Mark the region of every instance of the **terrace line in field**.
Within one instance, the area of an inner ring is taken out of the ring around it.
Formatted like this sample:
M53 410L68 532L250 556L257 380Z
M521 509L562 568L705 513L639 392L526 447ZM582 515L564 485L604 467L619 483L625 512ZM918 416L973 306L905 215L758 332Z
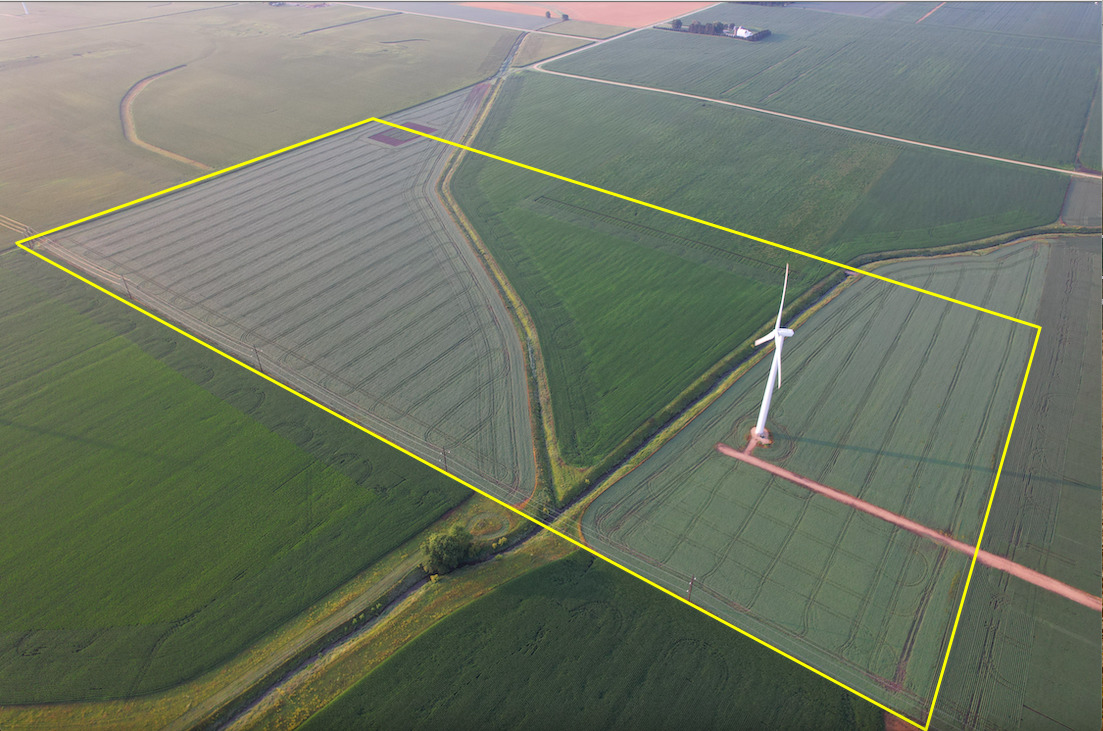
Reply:
M81 224L35 244L110 283L119 291L183 324L187 328L346 413L421 456L513 503L531 494L535 473L523 357L502 302L437 197L435 187L451 150L409 132L369 123L141 204ZM487 89L477 86L407 111L402 118L418 131L462 135Z
M665 579L661 576L655 576L656 581L648 577L654 564L650 562L650 566L642 566L640 571L633 570L630 562L623 563L616 558L610 558L609 555L604 554L550 526L533 517L528 515L518 508L505 502L500 498L483 489L464 480L462 476L456 475L454 470L450 474L453 478L479 493L497 502L543 527L560 537L580 547L584 548L594 554L615 565L654 587L688 604L728 626L787 657L802 666L824 677L871 702L895 716L919 728L926 729L929 724L933 709L934 699L923 699L912 696L910 706L922 708L927 710L927 724L923 725L917 721L913 720L900 711L895 709L877 697L881 697L891 703L895 700L900 700L896 696L903 696L907 700L907 692L902 692L900 674L903 670L897 665L897 674L885 685L883 677L871 676L869 672L862 673L857 676L859 682L855 682L848 678L847 681L841 680L834 676L816 667L808 662L778 646L750 631L731 622L723 616L728 611L725 607L731 608L733 605L731 601L722 596L717 596L715 591L712 595L714 599L718 599L724 607L719 607L714 602L711 610L706 603L696 603L691 601L678 590L674 590L663 585ZM877 273L861 270L845 265L839 263L818 255L807 253L791 247L776 243L722 226L682 213L636 199L575 180L559 175L510 160L479 150L415 129L391 122L385 122L381 120L372 119L362 123L348 127L317 139L323 139L327 137L345 133L366 124L373 122L380 122L394 129L445 143L448 145L458 148L492 159L548 176L567 183L580 186L598 193L604 194L657 211L668 214L684 220L693 222L717 230L722 231L770 246L780 250L787 251L793 254L808 258L827 265L836 266L858 273L864 278L869 278L877 280L901 287L919 295L926 295L942 301L937 304L944 306L948 302L972 311L966 315L974 318L978 317L977 313L983 313L987 315L991 315L1007 324L1015 323L1028 326L1035 331L1039 330L1036 326L1024 320L1001 313L997 311L959 300L953 297L942 294L896 280ZM961 615L961 609L964 604L965 594L975 566L975 557L973 562L967 562L955 575L951 584L950 593L953 594L960 582L963 586L960 595L960 600L957 604L957 613L954 617L952 626L946 630L946 633L951 636ZM51 241L49 235L69 227L60 227L62 228L46 232L33 240L40 246L44 246L51 251L57 251L63 253L66 252ZM998 465L995 469L996 477L996 482L998 482L999 471L1002 467L1004 455L1006 456L1007 445L1010 439L1010 432L1013 427L1016 413L1018 408L1018 401L1011 413L1010 426L1007 433L1007 439L1003 441L1003 452L999 458ZM977 540L978 546L981 539L983 539L984 527L991 504L991 500L994 495L996 484L994 483L988 499L988 508L982 511L984 517L980 521L979 535ZM101 269L97 269L95 265L83 258L77 257L78 262L88 267L90 271L95 271L98 275L110 280L112 276L111 272ZM951 642L946 641L946 653L943 657L938 681L935 686L935 698L937 698L938 685L941 681L941 672L943 672L948 658ZM108 214L115 210L120 210L147 200L155 199L159 196L155 195L141 200L105 212L100 216ZM253 163L272 157L277 154L295 150L315 140L311 140L283 151L279 151L265 158L260 158ZM884 656L884 647L880 647L874 648L874 654L870 657L874 659L883 660ZM411 452L410 453L421 461L426 462L440 471L445 472L442 467L427 460ZM868 694L861 687L868 686L870 682L877 686L872 695ZM281 377L290 377L293 382L295 378L295 373L286 370L281 373ZM94 216L87 219L83 219L69 225L74 226L99 218ZM811 651L811 654L817 654L815 650L803 645L800 649L801 655L806 651ZM123 281L122 277L116 277L118 287L127 286L127 281ZM222 332L217 330L212 331L207 327L207 334L212 334L216 336L222 336ZM1019 387L1019 396L1020 402L1022 397L1022 390L1025 386L1025 374L1022 383ZM193 319L189 324L196 324L203 329L203 323ZM24 244L32 239L28 239L17 243L24 248L27 248ZM1030 310L1029 306L1019 303L1019 309L1023 309ZM181 311L177 310L176 315L183 315L184 319L188 319L187 315ZM1028 358L1026 364L1026 373L1029 374L1029 368L1030 358ZM890 654L896 651L890 644L887 649ZM640 554L638 552L634 554L629 554L629 557L640 558ZM928 582L926 592L928 595L932 590L931 586ZM711 455L715 456L715 452L710 447L707 451ZM241 345L240 339L233 341L235 345ZM994 286L989 288L989 293L996 291ZM930 574L930 570L920 573L926 576ZM972 356L976 356L976 349L972 348ZM384 145L393 149L393 145L386 143ZM165 305L164 300L160 300L158 304ZM944 574L937 580L944 580L945 576ZM740 606L737 602L734 606L739 610ZM395 445L407 452L400 444ZM957 311L956 316L961 317L961 312ZM38 254L48 261L48 257ZM812 658L812 662L816 662L818 658ZM238 167L242 167L251 163L247 163ZM692 585L696 586L695 579ZM291 386L288 390L294 390ZM402 435L408 438L410 435ZM929 559L925 562L929 565ZM627 557L622 560L627 561ZM921 567L923 562L919 562ZM237 169L232 167L230 170ZM840 444L835 446L844 446ZM891 699L887 696L893 696ZM1031 352L1031 359L1033 350Z

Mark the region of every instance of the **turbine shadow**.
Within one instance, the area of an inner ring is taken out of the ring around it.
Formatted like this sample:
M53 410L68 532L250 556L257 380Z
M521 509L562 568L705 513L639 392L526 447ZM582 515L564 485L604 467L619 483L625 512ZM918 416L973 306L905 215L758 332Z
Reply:
M875 448L841 444L778 432L774 439L790 441L798 444L803 443L816 446L882 456L927 463L970 471L978 471L995 476L996 468L973 465L934 458L923 458L918 455L880 450ZM1103 493L1103 486L1076 481L1005 470L1002 478L1010 477L1055 485L1076 487Z

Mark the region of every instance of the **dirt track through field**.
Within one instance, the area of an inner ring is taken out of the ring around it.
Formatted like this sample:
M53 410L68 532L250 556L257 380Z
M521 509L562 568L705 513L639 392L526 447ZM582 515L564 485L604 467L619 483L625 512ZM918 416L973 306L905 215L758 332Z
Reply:
M945 5L947 3L942 2L930 11L916 21L915 20L916 24L920 23Z
M968 556L974 555L974 547L889 511L760 459L747 452L742 452L720 442L716 448L720 453L764 470L795 484L854 508L916 534L930 539ZM1099 612L1103 613L1103 599L1092 595L1002 557L981 550L977 554L977 562L1002 571Z
M185 67L181 65L157 73L142 79L131 87L120 102L120 117L123 134L127 141L139 147L206 172L213 170L211 167L199 162L141 140L137 135L133 115L133 102L140 92L156 79Z

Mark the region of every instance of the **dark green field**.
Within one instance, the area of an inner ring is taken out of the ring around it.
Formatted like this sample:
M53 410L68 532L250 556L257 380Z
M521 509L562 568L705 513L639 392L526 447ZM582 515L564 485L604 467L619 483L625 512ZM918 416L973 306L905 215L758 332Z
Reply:
M960 242L1056 220L1068 181L1063 176L896 145L826 129L680 99L536 74L509 80L475 144L480 149L794 247L845 261L863 253ZM542 340L561 447L568 461L591 465L672 400L706 369L766 324L775 309L786 262L792 264L791 299L830 271L828 267L776 249L495 161L468 155L454 179L453 193L532 312Z
M756 728L783 729L883 729L880 711L846 691L661 594L590 555L580 552L512 581L485 598L447 618L409 644L305 724L303 729L434 728L540 729L585 728L618 729Z
M1000 3L1002 15L949 11L969 27L933 24L947 9L940 9L922 23L839 15L800 8L766 8L728 3L698 12L683 21L738 23L771 30L772 36L757 43L661 30L647 30L548 65L551 70L700 94L905 138L1016 159L1072 167L1100 71L1099 4L1067 2L1040 12L1036 3ZM1023 28L1044 29L1051 37L1020 33Z
M426 526L469 494L467 490L359 431L30 256L16 250L0 257L0 445L0 597L0 705L115 697L152 692L186 680L235 655L266 632L287 621Z
M1081 165L1097 171L1103 170L1103 125L1101 125L1101 108L1103 108L1103 101L1100 97L1100 88L1097 87L1096 94L1084 133L1078 158Z

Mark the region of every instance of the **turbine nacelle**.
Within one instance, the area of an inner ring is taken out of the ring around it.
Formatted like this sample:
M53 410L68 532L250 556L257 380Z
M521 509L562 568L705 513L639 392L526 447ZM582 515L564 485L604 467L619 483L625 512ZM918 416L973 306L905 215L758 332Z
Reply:
M771 340L783 339L794 335L794 331L787 328L777 329L755 341L754 345L757 347Z

